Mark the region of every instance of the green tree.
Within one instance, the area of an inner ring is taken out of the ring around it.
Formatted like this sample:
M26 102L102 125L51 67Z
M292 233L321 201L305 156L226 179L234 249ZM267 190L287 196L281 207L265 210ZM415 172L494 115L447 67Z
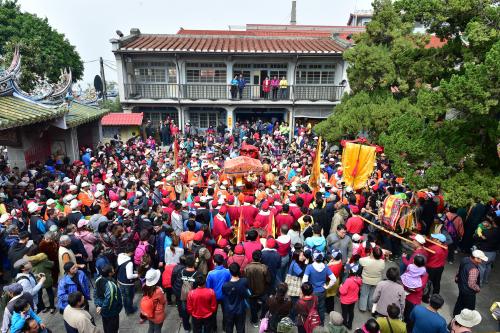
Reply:
M496 147L500 133L498 100L500 96L500 10L493 0L457 0L445 2L438 0L374 0L374 15L365 32L354 37L356 45L345 52L344 59L349 62L348 75L352 92L343 99L329 118L316 126L315 130L331 142L346 137L354 137L360 134L385 147L386 153L393 162L393 172L402 176L415 188L423 188L438 183L444 190L447 200L453 204L463 206L473 200L486 200L500 193L500 164ZM426 47L432 34L446 42L441 48ZM426 25L428 34L417 34L412 32L415 21Z
M99 104L100 109L101 108L110 110L110 112L122 112L122 107L120 102L119 97L117 97L113 99L108 99L105 101L102 100Z
M50 26L46 18L42 19L33 14L21 12L20 7L15 0L0 0L0 54L5 56L6 63L9 64L14 50L17 45L19 46L22 58L22 68L21 87L28 91L32 89L39 78L46 78L51 82L57 82L62 69L69 68L72 70L73 80L76 81L82 77L84 68L82 61L74 46L66 39L64 35L58 32Z

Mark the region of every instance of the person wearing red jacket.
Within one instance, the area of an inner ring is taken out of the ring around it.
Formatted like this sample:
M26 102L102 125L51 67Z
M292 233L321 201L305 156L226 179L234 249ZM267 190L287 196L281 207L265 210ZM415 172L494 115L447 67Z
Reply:
M231 224L231 225L235 225L235 223L239 220L241 212L239 206L234 205L235 198L232 194L227 197L227 209L229 216Z
M288 204L284 204L280 213L276 215L275 219L276 223L276 227L278 231L281 231L281 227L284 225L287 225L289 230L294 222L294 218L289 212L289 208Z
M350 330L352 329L352 325L354 314L354 310L355 304L359 298L359 293L362 282L362 279L358 275L359 270L360 268L359 264L356 264L350 267L349 276L340 287L339 290L341 306L342 316L344 321L343 324Z
M221 238L228 240L231 238L233 227L228 227L227 224L225 217L227 213L227 208L226 206L222 206L218 211L218 213L214 216L213 221L212 235L215 240L217 241Z
M364 221L358 216L351 216L351 217L347 219L346 226L348 234L352 235L355 234L361 234L363 230L364 226ZM351 213L354 214L358 214L359 210L357 206L350 206Z
M246 258L247 258L248 262L252 262L252 255L255 250L262 250L263 247L260 241L260 239L257 231L255 230L251 230L247 232L246 240L243 244L243 246Z
M261 207L262 209L255 217L252 227L258 230L259 234L264 236L265 237L267 232L266 231L268 227L271 222L272 214L269 209L269 204L266 202L264 202Z
M254 200L256 199L252 196L245 196L244 204L240 208L241 215L246 226L249 228L253 225L255 218L259 211L253 204Z
M212 317L217 307L217 303L214 289L206 288L205 284L206 280L204 276L200 274L195 279L195 284L197 288L190 291L187 297L187 311L193 318L193 333L209 332L213 332L213 322Z
M445 235L441 234L431 234L431 238L440 245L434 244L430 244L428 247L436 253L429 252L427 259L426 267L428 275L433 287L433 294L440 294L440 283L442 274L447 260L448 254L448 249L441 247L446 245L446 239Z

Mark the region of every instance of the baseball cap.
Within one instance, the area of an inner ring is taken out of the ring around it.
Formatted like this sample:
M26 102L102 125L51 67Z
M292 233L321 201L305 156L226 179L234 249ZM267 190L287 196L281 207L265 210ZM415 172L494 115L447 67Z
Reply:
M443 243L446 242L446 238L445 235L441 234L431 234L431 237L438 240Z
M475 258L481 259L482 261L486 262L488 261L488 257L485 255L483 251L479 250L476 250L472 251L472 256Z

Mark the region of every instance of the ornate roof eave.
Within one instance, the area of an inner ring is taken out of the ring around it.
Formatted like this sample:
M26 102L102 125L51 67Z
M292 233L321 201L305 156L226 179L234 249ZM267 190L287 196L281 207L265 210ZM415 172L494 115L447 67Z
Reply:
M21 66L21 56L19 51L19 47L16 46L10 67L4 71L0 72L0 96L4 95L8 95L12 94L15 88L13 83L16 81L19 75Z
M44 89L47 90L41 95L37 95L28 93L23 91L19 86L17 81L14 82L16 92L24 97L42 104L51 105L59 105L63 104L67 95L71 88L72 82L72 73L70 69L66 69L61 71L60 79L56 84L50 85Z

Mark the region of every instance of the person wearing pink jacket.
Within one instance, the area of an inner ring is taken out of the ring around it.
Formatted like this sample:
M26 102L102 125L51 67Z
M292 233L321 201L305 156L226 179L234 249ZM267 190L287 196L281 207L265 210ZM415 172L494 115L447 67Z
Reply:
M358 273L359 273L360 269L359 264L354 264L356 265L351 266L348 278L341 284L339 289L340 299L341 304L342 316L344 320L344 324L349 330L352 329L352 325L354 314L354 309L355 305L359 298L359 293L362 280Z

